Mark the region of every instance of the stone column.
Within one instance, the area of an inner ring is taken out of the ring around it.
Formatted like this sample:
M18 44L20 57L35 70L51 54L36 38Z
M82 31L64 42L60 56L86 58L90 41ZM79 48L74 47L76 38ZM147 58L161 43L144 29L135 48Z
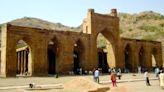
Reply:
M90 57L90 61L88 63L88 67L89 65L91 70L92 69L96 67L98 67L98 60L97 47L97 40L96 39L98 38L94 37L92 39L91 37L90 43L90 47L89 52L90 50L90 55L89 55Z
M89 53L90 51L89 50L90 48L87 40L86 40L83 45L84 45L83 56L81 59L82 59L82 67L85 69L83 70L88 70L88 71L93 69L91 68L89 64L88 66L88 62L90 62L90 57L87 57L91 54Z
M145 62L146 66L146 67L149 71L152 67L152 58L151 53L149 48L146 52L145 60L146 64Z
M68 73L68 71L72 71L73 69L73 63L74 65L73 58L73 46L74 46L73 42L68 39L66 40L67 39L63 39L66 41L61 44L60 45L59 49L60 49L58 60L56 63L56 68L57 66L56 71L59 73ZM68 46L65 46L66 45Z
M155 57L156 63L158 67L164 67L163 63L164 65L164 63L162 59L162 51L161 47L157 47L161 49L158 49L156 54L154 55Z
M45 38L41 36L41 37L33 39L35 38L32 39L35 41L43 40L39 42L34 42L32 46L31 44L32 54L31 52L33 60L32 63L32 69L33 67L32 71L32 75L35 76L44 76L48 74L48 69L47 54L47 45L46 47L47 43L46 45L46 39Z
M133 63L134 61L133 65L134 63L135 72L139 71L138 70L139 65L140 67L139 62L139 58L137 49L136 48L133 52Z
M33 70L34 66L34 57L33 59L34 55L33 57L34 50L35 46L34 48L31 44L29 48L28 46L29 50L28 48L28 58L27 56L28 60L27 62L29 63L27 63L28 71L28 75L32 76L33 74L34 68Z
M17 73L20 74L21 67L20 64L20 51L18 51L17 54L17 70L18 68Z
M23 71L24 69L23 73L27 72L26 71L26 61L27 63L26 58L26 52L27 51L23 50L24 56L24 67Z
M121 59L122 54L121 56L121 51L120 45L119 47L117 42L114 46L113 44L114 48L114 52L115 58L115 67L118 68L123 68L123 65ZM123 52L122 53L124 54L124 50L122 50Z
M24 54L22 50L21 52L21 74L23 74L24 70Z
M16 42L15 35L13 35L10 29L10 25L6 24L5 24L1 26L1 40L2 38L1 43L1 68L0 66L1 70L0 68L1 72L1 77L15 77L17 72L17 63L16 63L17 61L16 56L17 58L16 53L16 48L15 50Z
M134 47L134 45L132 45L132 50L130 54L131 54L130 57L131 55L131 60L132 70L130 71L134 72L137 72L137 68L138 66L136 60L136 51Z

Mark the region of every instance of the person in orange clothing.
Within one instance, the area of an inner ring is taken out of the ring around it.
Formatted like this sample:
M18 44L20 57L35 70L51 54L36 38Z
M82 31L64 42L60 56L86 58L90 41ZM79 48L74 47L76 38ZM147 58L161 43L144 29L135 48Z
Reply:
M111 79L113 87L117 87L116 80L117 75L116 74L113 70L111 74Z

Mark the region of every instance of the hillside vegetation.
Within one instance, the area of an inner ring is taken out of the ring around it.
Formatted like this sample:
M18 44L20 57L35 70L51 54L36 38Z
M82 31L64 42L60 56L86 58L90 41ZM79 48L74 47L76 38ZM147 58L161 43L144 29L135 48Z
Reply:
M119 15L120 21L120 28L121 36L123 37L130 38L141 39L148 40L161 41L159 40L163 39L164 35L164 16L158 13L156 13L152 11L145 11L147 12L142 12L138 14L132 14L134 15L124 13L120 13Z
M135 39L142 39L147 40L160 41L164 42L164 16L158 13L151 11L146 11L138 14L131 14L123 13L119 13L118 16L120 19L120 33L121 37L123 37ZM46 21L41 19L28 17L24 17L24 18L17 19L10 22L9 23L16 25L22 26L33 27L45 29L59 31L57 30L70 31L75 31L77 32L82 31L82 25L81 25L77 27L70 27L63 25L60 23L54 23ZM98 40L98 47L102 47L104 48L106 43L102 35L99 35Z
M60 23L54 23L47 21L37 18L27 17L22 17L24 18L17 19L10 22L8 22L14 25L25 26L30 27L34 27L44 29L52 30L59 31L59 30L66 31L79 31L79 28L72 27L66 26Z

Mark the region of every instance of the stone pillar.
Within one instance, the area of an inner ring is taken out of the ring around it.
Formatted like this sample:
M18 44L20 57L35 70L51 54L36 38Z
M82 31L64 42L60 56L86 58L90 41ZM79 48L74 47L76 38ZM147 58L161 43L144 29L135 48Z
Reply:
M136 59L136 51L134 47L134 45L131 47L133 47L131 52L130 55L131 53L130 57L131 55L131 60L132 70L130 71L134 72L137 72L137 67L138 67L137 63L135 59Z
M148 70L150 70L152 67L152 58L150 49L148 49L145 54L147 54L145 56L145 60L146 64L145 62L146 65L145 65Z
M18 51L17 54L17 70L18 68L17 73L20 74L21 67L20 58L20 51Z
M164 63L162 59L162 51L161 47L157 47L160 49L158 49L156 54L154 55L155 57L156 63L158 67L164 67L163 63L164 65Z
M74 65L73 56L73 47L74 45L72 41L69 40L71 39L65 39L63 40L67 40L61 44L60 47L59 57L57 58L59 58L57 62L56 63L56 67L57 67L56 71L59 73L65 73L65 74L69 72L67 71L73 71L73 63Z
M139 64L139 60L138 51L135 49L133 53L133 63L134 61L133 65L134 63L135 72L138 72L138 68L140 65Z
M22 50L21 52L21 74L25 73L24 72L24 54Z
M33 56L32 57L33 53L32 55L33 51L33 48L31 44L31 47L28 48L28 58L27 56L28 60L28 66L27 64L28 70L28 75L32 76L33 74L33 68L34 66L33 67L34 63L33 60L34 62L34 58L32 58Z
M8 27L9 27L8 24L4 24L3 26L2 24L1 31L1 70L0 68L1 72L1 77L9 77L16 76L17 68L16 61L17 63L16 55L16 51L15 46L16 48L16 42L15 35L12 35L11 32L7 32L10 31Z
M33 70L32 68L32 75L35 76L47 76L48 72L48 68L47 55L47 45L46 47L47 43L46 45L46 39L43 39L45 38L41 36L38 38L32 39L35 41L43 40L39 42L34 42L34 43L31 47L31 49L33 50L32 53L32 57L33 59L32 64L33 62L32 66Z
M96 39L98 38L94 37L90 39L93 39L91 40L90 41L90 47L89 52L90 50L90 56L89 54L90 58L90 62L89 60L88 64L89 65L91 69L99 67L98 66L98 60L97 47L97 43Z
M89 45L88 43L87 45L88 41L84 41L86 42L82 45L84 45L83 56L81 59L82 59L81 62L82 60L81 64L82 62L82 66L84 70L89 70L87 71L92 70L94 69L90 68L90 66L88 64L89 60L90 62L89 57L90 59L89 54Z
M25 74L26 70L26 63L27 65L26 56L26 52L27 51L23 50L24 56L24 67L23 71L24 69L23 73Z
M121 52L121 47L120 49L121 45L120 47L118 43L117 42L114 46L114 50L115 58L115 67L118 68L123 68L124 64L123 66L121 59L122 61L121 56L125 56L123 55L121 55L120 50ZM122 50L122 54L124 54L124 50Z

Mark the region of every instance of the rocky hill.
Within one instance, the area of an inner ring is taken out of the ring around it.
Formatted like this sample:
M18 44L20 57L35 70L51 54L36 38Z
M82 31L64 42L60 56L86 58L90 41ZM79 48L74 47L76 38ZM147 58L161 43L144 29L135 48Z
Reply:
M144 11L146 12L142 12L137 14L135 14L119 13L118 16L120 19L120 32L121 37L131 38L136 39L140 39L149 40L160 41L164 42L164 15L162 15L158 13L151 11ZM82 31L82 25L81 25L77 27L71 27L65 26L60 23L54 23L46 21L41 19L28 17L24 17L24 18L17 19L10 22L9 23L16 25L32 27L42 28L45 29L56 30L73 31ZM102 35L100 35L98 39L98 47L105 47L105 43L106 44Z
M121 13L119 14L120 20L120 28L121 36L123 37L139 39L150 40L156 40L161 41L162 38L163 40L164 34L164 16L158 13L156 13L152 11L144 11L146 12L142 12L138 14L134 14L130 15L132 14Z
M54 23L47 21L37 18L28 17L24 17L19 19L13 20L7 23L9 23L15 25L21 26L32 27L44 29L59 31L78 31L76 32L82 31L82 30L81 26L77 27L72 27L66 26L60 23ZM18 48L26 45L26 43L24 41L20 40L17 45ZM1 28L2 23L0 26ZM0 36L1 37L1 34ZM1 42L1 39L0 40Z
M54 23L47 21L37 18L28 17L24 17L22 18L10 21L9 23L13 24L14 25L24 26L31 27L42 28L43 29L54 30L59 31L57 30L68 31L80 31L78 30L79 28L72 27L66 26L60 23Z
M136 39L141 39L153 41L160 41L162 42L163 56L164 59L164 15L151 11L144 11L146 12L142 12L138 14L132 14L122 13L118 14L118 15L120 19L120 29L121 37L131 38Z

